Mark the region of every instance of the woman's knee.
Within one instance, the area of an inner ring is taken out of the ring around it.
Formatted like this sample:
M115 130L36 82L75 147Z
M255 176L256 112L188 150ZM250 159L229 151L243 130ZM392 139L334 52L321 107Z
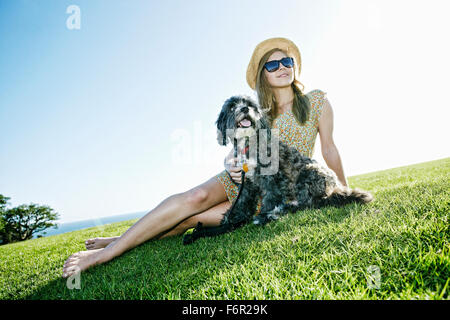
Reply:
M220 182L214 177L206 182L190 190L183 193L185 204L189 205L192 208L197 212L202 211L209 209L209 208L227 200L227 196L224 188Z
M187 204L195 207L199 206L203 204L208 200L209 196L209 191L202 187L196 187L184 193L185 199Z

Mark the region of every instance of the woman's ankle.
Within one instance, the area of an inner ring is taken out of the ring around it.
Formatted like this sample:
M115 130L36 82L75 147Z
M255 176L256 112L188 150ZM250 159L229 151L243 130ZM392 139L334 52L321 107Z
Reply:
M120 237L117 237L117 238L111 241L104 249L108 248L113 246L114 244Z
M116 252L113 250L113 246L109 247L112 243L106 247L102 249L100 249L99 253L96 258L96 264L102 264L107 262L111 260L120 255L120 253Z

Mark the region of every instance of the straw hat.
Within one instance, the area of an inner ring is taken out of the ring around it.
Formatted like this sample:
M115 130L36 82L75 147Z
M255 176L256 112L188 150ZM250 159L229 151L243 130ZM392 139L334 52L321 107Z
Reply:
M277 37L278 38L271 38L263 41L257 45L250 60L247 70L246 78L249 85L254 90L256 86L256 80L258 68L259 63L263 55L273 48L278 48L284 50L289 56L294 58L294 66L295 78L297 79L300 74L301 68L301 57L300 52L296 45L291 41L289 39Z

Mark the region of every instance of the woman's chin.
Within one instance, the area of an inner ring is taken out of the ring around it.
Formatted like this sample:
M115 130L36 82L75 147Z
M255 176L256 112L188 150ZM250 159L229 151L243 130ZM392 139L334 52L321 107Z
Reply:
M287 79L282 79L285 81L277 81L277 83L273 84L272 83L272 88L283 88L291 86L292 82L291 80Z

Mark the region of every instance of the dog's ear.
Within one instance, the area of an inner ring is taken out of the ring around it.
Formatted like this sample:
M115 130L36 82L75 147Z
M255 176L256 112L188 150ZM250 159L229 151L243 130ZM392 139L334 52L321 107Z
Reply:
M217 128L217 138L219 145L225 146L231 138L226 136L227 132L227 124L229 120L230 117L234 117L232 109L238 100L238 96L232 96L225 101L223 106L216 122Z
M227 145L226 128L226 116L224 110L225 109L222 109L216 122L217 128L217 140L219 144L220 145L224 146Z
M227 141L226 137L222 131L218 129L217 132L217 140L219 144L219 145L223 146L226 146L227 145Z

